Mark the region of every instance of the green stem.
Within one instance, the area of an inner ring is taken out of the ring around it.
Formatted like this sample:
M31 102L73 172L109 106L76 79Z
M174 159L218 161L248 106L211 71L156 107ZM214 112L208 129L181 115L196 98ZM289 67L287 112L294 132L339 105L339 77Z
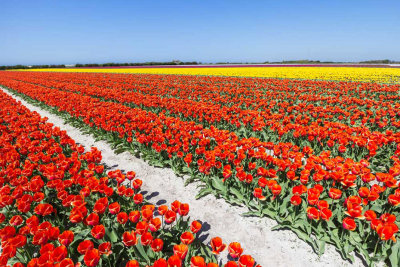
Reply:
M343 239L343 237L345 229L343 227L342 232L340 237L340 241L344 240Z
M109 255L107 255L107 259L109 267L113 267L112 266Z
M377 241L379 242L376 242L374 249L373 256L375 259L377 248L378 248L378 244L381 242Z

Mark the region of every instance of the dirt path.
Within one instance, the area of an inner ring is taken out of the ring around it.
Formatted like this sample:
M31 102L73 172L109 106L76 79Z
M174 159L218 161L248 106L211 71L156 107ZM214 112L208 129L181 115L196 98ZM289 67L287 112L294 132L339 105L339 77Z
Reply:
M164 169L151 166L127 152L118 155L114 153L110 146L103 141L95 141L92 136L83 134L79 129L67 124L59 117L47 111L28 103L21 98L0 87L5 92L11 95L31 110L37 112L43 117L49 117L48 121L64 130L77 142L84 145L87 150L94 146L102 151L103 162L114 169L118 168L127 171L132 170L136 172L138 178L143 179L143 190L148 191L147 196L152 203L163 204L178 200L185 203L189 203L191 218L203 221L206 231L203 235L207 243L211 237L220 236L228 244L234 241L241 242L245 254L251 254L263 267L270 266L302 266L306 267L317 266L363 266L362 262L358 257L353 265L342 259L333 246L327 245L325 254L319 258L306 243L302 241L291 231L270 231L271 227L275 226L276 222L268 218L246 218L239 215L247 211L245 207L234 207L221 200L209 195L196 201L195 197L197 192L196 184L191 184L185 187L183 178L178 177L168 168Z

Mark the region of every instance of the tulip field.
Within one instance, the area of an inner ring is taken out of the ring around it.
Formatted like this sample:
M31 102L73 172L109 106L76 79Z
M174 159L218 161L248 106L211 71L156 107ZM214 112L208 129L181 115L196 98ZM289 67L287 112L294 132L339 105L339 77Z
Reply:
M166 74L189 75L226 76L249 77L254 77L300 79L325 80L348 81L376 82L385 83L400 83L400 68L378 67L357 67L344 65L340 67L333 67L321 65L320 67L308 66L299 67L287 66L273 66L263 67L250 65L249 67L241 67L236 64L231 66L216 66L210 67L202 66L192 67L178 66L170 68L149 67L145 68L136 67L132 68L117 67L115 68L78 68L30 69L20 71L42 71L46 72L50 71L61 72L78 72L101 73L120 73L143 74Z
M1 114L0 123L1 134L0 139L0 176L1 180L0 201L2 212L0 216L1 227L0 232L2 251L0 258L1 266L66 266L107 266L218 266L216 255L226 247L234 261L227 262L225 266L237 266L236 260L240 266L254 266L254 259L249 255L244 254L240 243L234 242L226 246L219 237L212 238L210 247L201 243L196 236L203 226L199 221L189 221L188 216L190 205L177 200L169 205L156 206L145 201L141 192L142 180L135 177L135 172L129 171L125 174L118 170L106 173L105 168L101 163L102 154L95 148L87 152L64 132L48 123L36 113L31 112L4 93L0 93Z
M186 183L199 183L197 198L212 194L233 206L244 206L248 210L243 216L260 218L269 217L279 223L273 228L291 230L320 256L324 253L326 244L333 245L342 258L351 262L359 256L369 267L381 262L394 267L400 265L400 242L396 242L399 237L400 215L400 68L301 67L281 68L189 68L75 69L58 69L42 71L0 71L0 84L4 89L56 114L67 122L112 145L116 153L127 151L157 167L172 169L178 175L188 177ZM190 266L195 267L232 266L251 267L260 266L239 242L226 243L218 235L203 243L197 236L203 224L189 218L190 203L174 202L164 206L145 201L141 191L143 177L136 177L134 170L108 171L102 160L101 152L95 148L87 151L62 131L16 101L9 94L0 92L0 212L1 266ZM226 249L229 258L219 255Z

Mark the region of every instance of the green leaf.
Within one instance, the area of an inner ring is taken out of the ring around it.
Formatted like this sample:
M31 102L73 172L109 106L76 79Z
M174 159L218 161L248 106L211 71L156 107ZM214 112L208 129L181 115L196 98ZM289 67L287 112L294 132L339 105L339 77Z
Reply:
M149 163L154 166L157 167L164 167L164 164L161 162L157 160L149 160Z
M224 194L226 194L227 190L226 186L223 184L222 179L221 181L218 177L214 177L212 180L212 186L219 191L220 191Z
M195 178L196 177L192 176L188 178L185 180L184 186L185 185L186 186L191 183L194 182Z
M254 209L258 210L259 208L259 203L257 201L253 200L254 201L247 201L246 205L247 203L247 205L250 209ZM260 216L262 215L261 213Z
M147 254L144 249L143 244L142 246L141 242L138 242L137 246L136 244L136 247L141 256L149 263L150 263L150 260Z
M399 266L400 252L400 242L397 242L396 244L391 247L389 256L389 260L391 264L391 266Z
M123 147L121 148L116 149L113 151L117 154L120 154L126 151L127 150Z
M273 226L273 230L285 229L286 228L291 230L302 240L309 244L313 248L314 252L315 252L320 255L321 254L320 250L321 251L317 243L313 240L311 238L308 234L301 230L296 228L294 228L290 225L278 225L274 227Z
M151 258L153 259L156 255L155 253L150 246L149 246L147 250L147 255Z
M291 198L291 196L289 195L285 197L282 202L280 206L279 213L284 213L282 212L287 211L287 205Z
M333 220L331 220L327 221L327 223L328 227L332 229L336 229L337 228L336 225L331 221Z
M110 232L106 227L106 234L110 239L111 242L114 243L118 241L118 237L114 229L113 228Z
M230 192L236 196L241 202L245 201L245 199L241 192L235 188L232 188L231 187Z
M241 216L246 217L248 217L259 216L259 212L255 211L251 211L243 213L242 212Z
M276 216L276 212L273 211L268 208L266 208L262 210L262 213L266 215L271 218L275 218Z
M322 255L325 251L325 246L326 242L323 240L318 240L317 243L318 241L319 251L319 255Z
M196 194L196 199L199 199L207 195L212 193L212 189L207 187L202 189L201 189L197 195Z
M354 246L350 245L349 242L346 242L344 246L344 250L346 254L346 255L353 264L354 261L354 257L350 255L350 251L351 252L354 250Z

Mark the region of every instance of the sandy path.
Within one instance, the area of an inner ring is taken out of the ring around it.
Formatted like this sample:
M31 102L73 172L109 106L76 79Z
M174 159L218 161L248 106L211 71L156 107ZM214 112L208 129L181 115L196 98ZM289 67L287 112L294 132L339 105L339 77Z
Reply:
M136 172L138 178L143 179L143 190L148 191L147 196L152 203L161 204L165 202L169 204L175 200L190 204L190 218L202 221L206 232L204 236L208 242L211 237L220 236L226 244L235 241L241 242L245 254L251 254L263 267L274 266L363 266L362 261L357 256L354 264L344 261L331 245L327 245L325 254L319 258L306 243L302 241L292 232L287 230L281 231L270 231L271 227L275 226L276 222L268 218L247 218L239 216L248 210L243 207L232 207L223 200L210 195L197 200L195 198L197 191L196 184L191 184L185 187L183 179L175 175L171 169L156 168L126 152L118 155L114 153L110 146L103 141L95 141L92 136L83 134L79 129L64 123L63 119L47 111L28 103L21 98L0 87L5 92L11 95L31 110L37 112L43 117L48 117L50 122L64 130L76 141L84 145L86 149L95 146L102 151L103 162L114 169L118 168L127 171L132 170Z

